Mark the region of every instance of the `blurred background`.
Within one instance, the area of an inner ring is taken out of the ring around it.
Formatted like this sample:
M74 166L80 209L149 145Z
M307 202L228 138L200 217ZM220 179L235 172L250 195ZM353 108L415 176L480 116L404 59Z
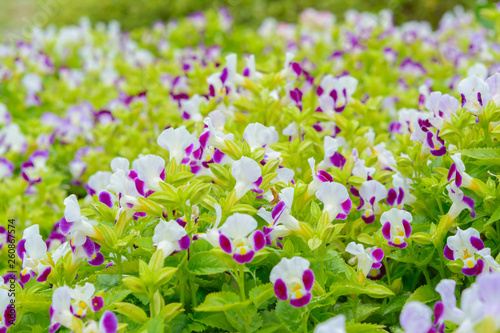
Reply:
M258 26L265 17L271 16L284 21L295 22L298 14L304 9L310 7L320 10L328 10L340 17L346 10L352 8L364 11L378 11L384 8L389 8L395 13L396 23L412 20L427 20L436 26L444 12L451 9L457 5L461 5L468 9L473 9L478 7L478 0L325 0L185 0L88 0L82 1L60 0L0 0L0 33L20 31L28 26L53 24L62 25L77 23L81 16L88 16L93 22L100 21L118 20L126 30L150 25L157 20L168 20L177 17L181 17L193 12L218 8L222 6L226 7L234 17L236 24L245 24L251 26ZM479 2L482 5L488 1L484 0Z

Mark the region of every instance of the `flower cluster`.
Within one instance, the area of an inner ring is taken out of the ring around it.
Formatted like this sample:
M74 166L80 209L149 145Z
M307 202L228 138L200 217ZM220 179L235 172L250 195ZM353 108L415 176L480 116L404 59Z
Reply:
M456 327L462 332L479 332L485 327L500 329L498 307L500 164L500 47L493 35L469 12L458 7L444 16L436 30L425 22L408 22L395 26L391 12L368 13L351 10L338 20L332 13L309 9L301 13L297 24L266 19L257 30L233 25L228 10L210 11L127 33L116 22L94 26L84 18L77 26L36 28L26 40L0 44L0 213L4 220L15 218L17 254L7 234L12 227L0 227L0 251L14 263L0 263L0 271L7 285L0 285L0 333L7 329L5 310L11 288L18 295L16 331L68 329L77 332L299 331L332 332L374 331L439 332ZM500 11L494 6L479 11L491 19L500 19ZM463 286L460 309L456 306L455 284ZM442 299L432 305L434 288ZM16 278L3 274L17 272Z

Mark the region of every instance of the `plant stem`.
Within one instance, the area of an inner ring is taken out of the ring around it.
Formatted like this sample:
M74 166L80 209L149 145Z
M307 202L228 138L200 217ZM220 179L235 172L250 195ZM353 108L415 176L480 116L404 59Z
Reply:
M392 285L391 276L390 277L390 272L387 262L387 258L384 256L383 260L385 268L386 268L386 272L389 286Z
M116 259L118 267L119 280L121 284L122 281L123 272L122 261L121 255L120 253L116 253Z
M353 313L354 321L357 322L357 309L358 299L358 295L354 295L354 300Z
M149 296L150 304L150 318L154 318L156 315L155 305L154 298L154 293L152 292L151 291Z
M439 198L437 198L437 201L438 205L441 215L444 215L445 214L442 206L441 199Z
M183 273L179 269L179 279L180 297L180 303L182 303L185 308L185 281Z
M426 280L426 284L429 285L431 285L431 282L427 268L429 267L426 266L422 268L422 271Z
M303 323L303 329L305 333L308 333L308 320L310 312L308 311L306 311L304 316Z
M245 267L242 263L241 265L240 263L239 268L238 283L240 291L240 295L241 299L242 302L246 300L245 291L244 281L245 277Z
M190 274L189 277L189 282L191 291L192 305L193 308L197 307L196 291L195 286L194 280L194 276Z

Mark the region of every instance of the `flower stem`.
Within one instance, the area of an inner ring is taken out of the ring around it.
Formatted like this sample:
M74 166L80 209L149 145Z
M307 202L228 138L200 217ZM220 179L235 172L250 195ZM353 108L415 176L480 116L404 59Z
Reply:
M386 268L386 272L389 286L392 285L391 276L390 277L390 272L387 262L387 258L384 256L383 260L385 268Z
M429 285L431 285L431 282L427 268L429 267L426 266L424 267L423 267L422 271L426 280L426 284Z
M238 283L239 287L241 300L242 302L246 300L244 280L245 280L245 267L242 263L241 265L240 263L239 268Z
M189 277L189 282L191 291L192 305L193 308L197 307L196 291L195 286L194 280L194 276L190 274Z
M185 280L184 275L180 270L178 271L179 275L179 279L180 297L180 303L182 303L185 308Z
M116 259L118 268L119 280L121 284L123 273L122 260L121 255L120 253L116 253Z
M306 311L304 315L303 322L303 327L304 333L308 333L308 320L310 312L308 311Z

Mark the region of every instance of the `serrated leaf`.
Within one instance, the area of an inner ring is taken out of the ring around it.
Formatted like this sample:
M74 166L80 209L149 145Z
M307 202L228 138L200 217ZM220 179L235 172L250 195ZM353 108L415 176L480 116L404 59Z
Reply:
M239 295L233 292L219 292L213 293L207 295L204 302L194 309L197 311L204 312L208 312L225 311L237 307L243 307L249 304L250 300L244 301L246 302L241 302Z
M347 324L346 327L346 332L349 333L376 333L385 332L383 328L386 326L382 325L372 324L366 323L356 323L352 324Z
M273 297L275 295L274 292L273 284L272 283L268 283L263 285L257 286L250 290L249 295L256 308L257 308L269 299Z
M33 312L37 313L41 312L43 313L49 310L52 303L52 299L48 296L37 293L27 293L25 294L20 294L16 295L16 306L19 306L25 312Z
M406 302L407 303L411 301L418 301L424 303L428 303L433 301L437 299L439 297L438 296L433 287L429 285L423 285L416 289L414 293L410 296Z
M500 148L475 148L473 149L466 149L457 151L458 154L459 152L463 156L472 157L470 158L485 160L489 160L492 162L496 162L496 163L500 162Z
M189 271L193 274L198 275L208 275L226 272L227 271L234 270L235 266L235 262L226 254L221 252L213 251L205 251L194 254L190 259L187 266Z
M289 302L279 300L276 306L275 314L279 319L282 324L287 327L290 332L294 332L298 331L302 324L301 314L302 312L300 308L296 308L290 305Z
M163 333L164 331L163 317L157 317L150 320L147 327L147 332L150 333Z
M196 313L199 314L199 317L195 319L205 325L216 328L229 332L236 331L226 318L226 315L222 312L218 312L216 313Z

